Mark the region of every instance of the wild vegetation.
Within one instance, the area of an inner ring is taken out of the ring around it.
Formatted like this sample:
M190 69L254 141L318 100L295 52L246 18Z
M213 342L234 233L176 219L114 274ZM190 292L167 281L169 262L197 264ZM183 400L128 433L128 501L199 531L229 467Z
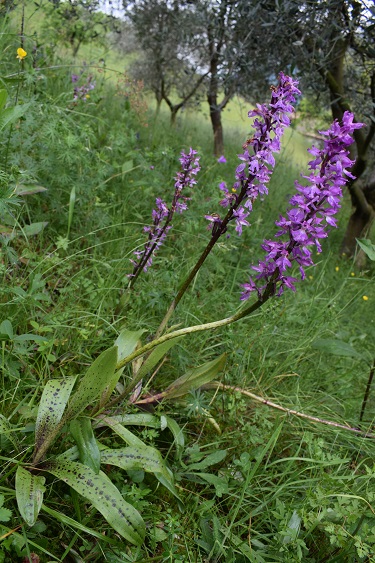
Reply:
M371 562L375 561L375 499L374 356L374 247L369 230L359 241L367 260L347 259L339 250L352 205L345 191L333 228L348 148L348 137L361 129L348 114L333 130L327 111L311 111L312 99L299 95L297 81L283 74L273 80L273 90L250 102L238 97L227 103L224 153L213 156L209 118L196 108L180 108L172 127L168 113L153 111L146 89L122 67L115 49L97 46L96 35L110 20L96 11L83 36L53 33L62 17L47 1L45 11L20 5L4 16L0 41L2 52L0 76L1 369L0 438L2 467L0 482L0 562L100 561L119 562ZM316 248L290 225L280 215L301 224L300 210L304 210L304 227ZM312 158L322 178L317 206L307 186L318 186ZM287 241L281 248L274 237L281 228ZM262 102L250 119L240 117L255 107ZM323 225L330 231L327 238L319 231ZM293 269L289 272L288 260L299 262ZM261 277L249 282L249 271Z

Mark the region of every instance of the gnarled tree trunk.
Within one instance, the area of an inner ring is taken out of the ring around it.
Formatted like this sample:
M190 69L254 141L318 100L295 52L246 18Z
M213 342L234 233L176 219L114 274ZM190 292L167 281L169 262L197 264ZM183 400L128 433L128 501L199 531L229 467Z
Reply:
M370 144L375 133L375 123L373 122L367 129L359 129L354 132L355 143L350 149L350 156L356 161L351 171L357 180L351 180L347 185L354 210L349 220L341 247L341 254L351 257L355 254L357 245L356 239L365 236L369 231L375 216L375 181L366 183L358 180L367 168L367 155ZM332 63L325 73L325 79L330 92L332 113L334 119L341 119L345 111L351 111L350 105L345 98L344 81L344 59L349 43L345 38L335 44L335 54L332 58ZM371 94L375 103L375 72L371 81ZM362 266L364 257L362 253L358 253L357 265Z

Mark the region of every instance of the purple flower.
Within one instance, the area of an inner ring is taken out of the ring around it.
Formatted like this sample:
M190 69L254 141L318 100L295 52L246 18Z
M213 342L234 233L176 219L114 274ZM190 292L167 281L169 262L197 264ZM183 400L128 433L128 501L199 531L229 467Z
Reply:
M182 191L189 187L193 187L196 183L195 177L200 169L199 158L196 151L191 148L188 154L181 152L181 171L178 172L175 178L175 190L173 199L170 207L160 198L156 198L156 208L152 212L153 225L144 227L144 231L148 233L148 239L142 250L138 250L134 252L137 260L130 260L134 267L133 272L129 277L133 278L133 283L143 269L145 272L152 264L153 256L164 241L169 231L172 227L171 222L175 212L181 213L187 209L187 202L191 199L182 194Z
M96 84L93 80L93 75L88 76L86 84L79 86L75 86L73 93L73 101L81 100L85 101L90 98L89 92L94 89ZM78 75L72 75L72 82L75 83L77 82L79 78Z
M220 206L229 207L227 216L223 221L223 232L225 232L227 224L233 219L236 223L236 230L239 236L242 232L242 227L250 224L244 219L248 214L244 215L244 208L251 212L254 200L259 196L269 193L266 187L276 162L273 153L280 152L280 141L285 129L290 123L289 113L293 111L292 103L300 92L297 87L298 82L280 72L278 86L272 88L271 102L267 105L257 105L256 109L249 112L248 117L255 117L253 124L254 132L253 136L247 140L243 147L244 152L238 155L240 162L235 171L235 180L231 194L224 184L220 184L220 188L224 193L224 197L220 202ZM218 162L223 158L219 157Z
M239 207L238 209L233 211L233 216L235 219L236 225L235 229L240 236L242 233L242 227L245 226L249 226L249 224L246 218L249 214L248 212L245 212L243 207Z
M321 249L320 239L325 238L329 227L336 227L334 216L340 207L340 200L342 196L341 188L346 182L348 178L354 178L348 170L354 163L349 157L348 147L353 141L352 135L355 129L361 128L363 123L353 123L353 114L345 112L342 119L342 126L336 120L328 130L319 132L325 137L323 150L313 146L309 151L315 158L309 162L310 175L302 177L308 180L308 185L305 186L296 181L295 186L298 193L291 198L289 202L292 207L286 212L286 217L280 216L276 224L279 228L275 237L286 236L286 242L265 240L261 247L267 252L264 261L260 261L258 265L251 268L259 273L254 277L258 280L264 280L265 284L259 287L252 278L242 286L244 290L241 295L241 301L249 298L252 292L257 291L259 299L263 299L266 291L268 297L274 294L281 295L285 287L291 288L294 292L296 279L286 275L287 268L291 268L293 260L298 263L301 279L305 278L305 267L313 265L311 246L315 246L320 253Z
M221 156L217 159L218 164L219 163L227 163L227 161L224 155L223 155Z

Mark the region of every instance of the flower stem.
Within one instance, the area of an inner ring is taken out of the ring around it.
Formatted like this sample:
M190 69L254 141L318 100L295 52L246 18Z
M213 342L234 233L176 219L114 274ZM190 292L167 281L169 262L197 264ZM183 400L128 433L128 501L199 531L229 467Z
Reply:
M215 230L213 230L211 238L192 270L182 284L177 294L171 303L164 317L155 334L156 339L160 337L173 313L181 299L187 290L216 243L219 239L227 230L227 226L233 215L233 212L238 208L246 194L249 184L254 180L255 176L251 175L247 180L243 186L238 199L228 211L221 223L217 225Z
M231 324L248 316L261 307L268 299L272 294L272 289L273 285L270 281L269 286L269 291L262 296L262 300L259 299L250 306L229 317L209 323L197 325L177 330L166 334L154 340L139 348L120 361L116 366L116 372L137 358L144 355L152 350L157 346L169 340L192 333L219 328ZM106 405L106 408L111 408L123 400L129 394L143 377L135 376L121 394L116 397Z
M256 395L242 388L230 385L223 384L219 382L212 382L204 385L204 389L212 389L229 390L241 393L241 394L270 407L281 411L287 414L296 416L312 422L326 425L358 434L366 438L375 438L375 435L354 427L327 420L300 412L293 409L289 409L262 397Z

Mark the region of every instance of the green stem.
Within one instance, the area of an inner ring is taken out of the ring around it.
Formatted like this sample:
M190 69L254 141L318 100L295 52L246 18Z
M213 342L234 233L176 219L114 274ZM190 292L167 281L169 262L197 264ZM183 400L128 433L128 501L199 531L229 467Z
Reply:
M335 422L318 417L306 414L296 410L287 408L262 397L256 395L245 389L236 386L223 384L219 382L212 382L204 385L204 389L217 389L225 391L233 391L239 393L265 405L285 413L289 415L293 415L311 422L330 426L341 430L345 430L359 435L366 438L370 438L374 439L375 435L357 428Z
M248 316L262 306L269 298L272 294L273 285L270 281L262 297L262 300L258 299L255 303L230 317L209 323L197 325L181 329L164 335L152 341L138 349L121 360L116 366L116 371L120 369L137 358L144 355L161 344L169 340L188 334L202 331L211 330L231 324ZM136 375L122 393L110 401L105 408L111 408L123 400L140 381L143 378Z
M222 235L226 232L228 223L232 219L233 213L239 206L245 197L249 184L254 180L255 176L251 175L246 181L241 190L241 192L236 202L228 211L217 230L215 232L215 224L213 227L213 232L210 240L197 262L187 277L182 284L177 294L171 303L164 317L155 334L155 338L158 338L163 332L169 320L181 299L194 279L196 275L210 253L216 243Z

